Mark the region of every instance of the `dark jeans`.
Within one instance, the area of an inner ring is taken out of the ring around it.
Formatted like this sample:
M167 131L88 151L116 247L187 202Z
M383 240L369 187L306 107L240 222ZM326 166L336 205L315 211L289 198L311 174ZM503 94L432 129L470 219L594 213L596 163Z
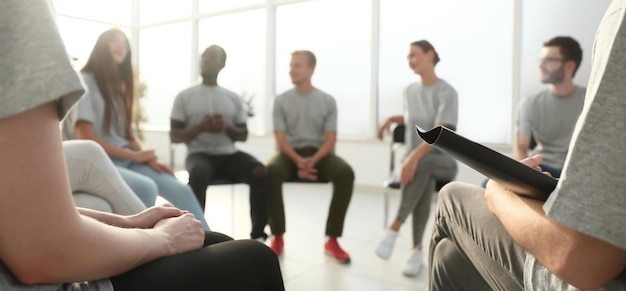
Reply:
M526 252L514 242L495 215L490 212L484 198L484 189L477 186L456 182L450 182L439 191L438 209L435 216L429 253L430 279L430 290L523 290L523 268L526 256Z
M315 167L318 171L317 175L319 179L327 180L331 182L333 186L332 198L328 215L326 226L326 235L332 237L338 237L342 234L345 216L352 196L355 175L352 169L342 158L330 153L320 160ZM270 208L269 223L273 235L282 235L286 230L285 213L283 200L282 185L287 180L297 176L297 166L286 156L278 151L270 160L267 166L270 196ZM301 157L312 157L318 149L315 148L294 149Z
M257 160L252 155L239 151L229 155L210 155L202 153L198 153L190 154L186 159L186 167L189 173L189 184L204 210L206 199L206 190L213 180L219 178L223 178L245 183L249 185L249 189L250 213L252 224L251 238L266 238L267 236L264 231L268 217L268 195L267 174L264 165Z
M116 291L133 290L255 290L280 291L284 290L282 275L277 257L272 250L263 244L253 240L235 240L223 234L208 231L205 235L205 247L199 250L158 259L110 279Z

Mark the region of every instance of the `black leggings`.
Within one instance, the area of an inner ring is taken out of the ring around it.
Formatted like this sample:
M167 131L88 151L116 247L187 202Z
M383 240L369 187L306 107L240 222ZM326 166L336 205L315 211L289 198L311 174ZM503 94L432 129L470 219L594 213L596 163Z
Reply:
M272 250L265 245L254 240L235 240L223 234L212 232L206 232L204 247L199 250L173 256L161 258L143 265L110 279L116 291L131 290L271 290L284 290L282 275L277 257Z

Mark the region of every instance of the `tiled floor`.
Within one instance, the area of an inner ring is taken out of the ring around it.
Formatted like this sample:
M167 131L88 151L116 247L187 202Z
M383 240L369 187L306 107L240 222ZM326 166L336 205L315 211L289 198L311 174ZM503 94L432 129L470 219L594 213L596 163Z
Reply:
M307 290L342 291L380 291L389 290L398 291L409 290L414 291L427 290L426 267L416 278L407 278L401 274L402 267L410 252L411 240L410 222L403 226L392 257L387 262L374 255L374 250L383 234L383 206L382 191L355 190L345 223L344 233L339 242L350 254L352 259L351 265L340 265L331 258L325 255L323 249L325 224L331 193L331 184L284 184L284 190L287 225L284 253L280 259L286 290L292 291ZM229 186L214 186L209 189L207 197L206 217L212 230L222 232L237 238L248 238L250 227L248 195L248 187L240 183L233 188ZM399 192L395 191L391 195L390 218L394 216L399 200ZM433 208L422 244L427 247L432 224ZM265 230L269 233L269 227Z

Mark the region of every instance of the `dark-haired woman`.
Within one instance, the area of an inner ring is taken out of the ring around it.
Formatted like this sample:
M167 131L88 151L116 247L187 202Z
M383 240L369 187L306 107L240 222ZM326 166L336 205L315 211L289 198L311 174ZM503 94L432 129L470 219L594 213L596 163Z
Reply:
M456 90L448 83L436 75L435 68L440 59L438 54L430 42L423 40L411 43L408 58L408 65L414 73L420 76L420 80L406 87L404 93L404 114L388 117L378 129L378 138L382 140L384 133L389 131L392 124L407 124L405 135L407 154L403 161L400 173L400 180L402 187L402 197L396 217L387 230L383 239L375 250L376 254L383 259L388 259L391 255L400 228L408 216L412 213L413 233L413 250L403 269L403 274L407 276L417 276L423 264L422 246L421 242L430 211L431 194L435 188L435 180L440 179L452 180L457 172L456 162L450 157L436 150L428 144L420 140L414 130L414 124L426 129L441 125L455 130L458 117L458 98Z

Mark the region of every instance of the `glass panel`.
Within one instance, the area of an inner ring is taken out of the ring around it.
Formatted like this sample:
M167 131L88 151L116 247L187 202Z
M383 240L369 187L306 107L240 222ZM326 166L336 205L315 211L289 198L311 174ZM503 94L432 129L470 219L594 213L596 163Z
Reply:
M141 0L140 5L140 23L143 25L156 23L176 19L188 17L191 15L191 0L179 0L175 1L169 0Z
M199 0L200 13L209 13L221 11L238 8L249 5L265 3L266 0L231 0L227 1L221 0Z
M147 123L151 125L169 127L170 114L174 98L182 88L189 87L191 79L190 75L191 69L190 65L191 53L191 22L180 23L143 29L140 33L139 70L140 81L144 82L147 87L143 101L144 108L148 119Z
M262 9L203 19L199 22L199 56L209 46L214 44L222 47L226 51L227 57L226 67L220 72L218 81L220 85L234 92L247 99L252 98L252 108L255 115L248 120L248 130L256 134L261 134L265 133L264 124L267 113L265 109L266 99L265 93L266 61L266 11Z
M327 0L297 3L278 7L276 25L276 89L278 95L292 88L289 72L290 53L295 50L306 49L315 53L318 60L313 80L313 85L336 98L338 110L338 136L367 137L369 133L371 50L371 1L357 0ZM345 19L349 14L349 22Z
M55 9L58 14L73 16L96 21L99 21L128 26L130 26L132 18L132 1L124 0L55 0L54 3Z
M513 15L514 1L488 0L398 0L396 1L381 1L381 8L379 92L379 117L381 121L388 116L403 113L402 91L408 84L420 80L408 67L406 58L410 42L422 39L430 41L439 53L441 61L436 68L438 76L447 81L456 89L459 95L459 118L458 131L478 142L509 144L511 140L512 112L513 32ZM489 114L483 113L489 108Z
M113 27L109 26L111 25L60 16L59 15L57 22L61 36L64 42L69 55L74 58L73 64L76 70L80 70L86 62L100 34ZM130 33L130 29L127 28L115 27L120 29L129 37Z

